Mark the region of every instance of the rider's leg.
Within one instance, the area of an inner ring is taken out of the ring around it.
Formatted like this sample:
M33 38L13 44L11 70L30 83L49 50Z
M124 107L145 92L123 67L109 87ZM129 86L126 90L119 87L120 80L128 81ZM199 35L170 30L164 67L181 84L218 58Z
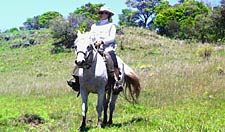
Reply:
M118 81L119 79L119 71L117 59L116 60L116 55L114 51L109 51L111 52L108 52L111 57L113 61L114 68L114 72L115 80Z
M71 81L74 79L72 79L66 82L68 83L68 84L73 90L78 91L80 90L79 78L78 75L79 69L76 65L75 68L74 68L72 76L74 77L75 82Z
M118 93L123 90L123 89L122 85L120 85L118 84L118 80L120 80L119 76L119 72L118 63L116 57L116 55L114 51L110 51L109 53L113 61L114 65L114 76L116 81L114 89L114 93L116 94L120 94Z

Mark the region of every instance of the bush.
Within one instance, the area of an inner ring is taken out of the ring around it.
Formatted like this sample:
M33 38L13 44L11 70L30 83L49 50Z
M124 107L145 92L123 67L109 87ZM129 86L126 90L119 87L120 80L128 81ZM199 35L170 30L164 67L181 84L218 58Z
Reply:
M53 44L54 46L53 52L55 53L65 51L62 49L67 48L72 48L74 44L74 42L77 36L76 31L79 30L82 32L87 31L87 29L90 29L91 23L84 17L80 15L73 14L69 14L71 15L67 18L69 19L57 18L51 21L50 28L52 31L52 33L55 43Z
M208 45L200 47L197 51L198 56L203 58L207 60L209 60L209 58L211 55L213 51L213 47Z
M59 13L54 11L51 11L47 12L42 15L38 18L38 22L41 28L48 28L49 26L50 21L56 18L62 18L62 15Z
M56 51L54 51L54 50L58 50L60 47L60 52L64 50L62 50L63 47L67 48L71 48L72 47L74 42L76 38L76 31L74 27L70 25L68 21L62 18L56 18L58 19L54 19L51 23L50 29L53 31L51 32L53 36L55 42L54 44L53 42L54 48L53 50L54 54Z
M12 28L8 31L12 33L20 31L16 28Z

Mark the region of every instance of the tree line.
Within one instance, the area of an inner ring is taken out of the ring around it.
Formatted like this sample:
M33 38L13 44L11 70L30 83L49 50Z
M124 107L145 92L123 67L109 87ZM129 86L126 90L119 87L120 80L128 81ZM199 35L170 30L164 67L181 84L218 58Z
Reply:
M225 41L225 0L221 0L220 5L215 6L213 7L209 4L200 2L196 0L179 0L179 4L171 5L165 0L127 0L125 4L127 5L128 9L123 9L121 14L119 14L119 27L123 27L132 26L140 27L156 31L158 34L177 39L186 40L186 39L200 41L203 43L209 42L210 43L221 43ZM29 18L24 22L22 27L20 27L20 30L38 30L44 28L51 28L54 38L58 40L58 43L62 43L66 44L66 47L70 47L73 45L73 41L76 37L76 32L78 29L82 31L88 31L92 23L98 22L98 9L105 4L94 4L88 3L78 8L74 12L70 13L68 17L64 18L59 12L50 11L43 14L39 16L34 16L33 18ZM9 31L14 31L18 29L13 28Z

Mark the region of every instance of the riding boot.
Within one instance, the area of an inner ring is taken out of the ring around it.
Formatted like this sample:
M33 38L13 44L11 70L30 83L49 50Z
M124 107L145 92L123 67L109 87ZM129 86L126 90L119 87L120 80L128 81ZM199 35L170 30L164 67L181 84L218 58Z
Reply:
M114 70L115 83L113 91L113 94L118 95L122 90L123 92L123 86L120 84L119 83L120 77L119 76L120 72L119 74L119 69L118 68L114 68L115 72Z
M74 78L68 81L67 82L67 83L74 91L79 92L80 90L79 77L74 75L73 76ZM73 81L74 79L75 81L76 82Z

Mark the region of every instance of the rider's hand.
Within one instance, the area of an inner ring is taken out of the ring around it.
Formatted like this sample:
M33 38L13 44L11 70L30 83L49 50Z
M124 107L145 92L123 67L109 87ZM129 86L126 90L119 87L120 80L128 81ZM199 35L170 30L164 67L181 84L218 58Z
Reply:
M99 47L103 44L105 43L101 40L98 41L97 40L95 44L98 48Z

